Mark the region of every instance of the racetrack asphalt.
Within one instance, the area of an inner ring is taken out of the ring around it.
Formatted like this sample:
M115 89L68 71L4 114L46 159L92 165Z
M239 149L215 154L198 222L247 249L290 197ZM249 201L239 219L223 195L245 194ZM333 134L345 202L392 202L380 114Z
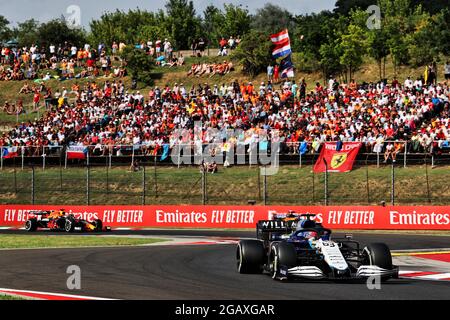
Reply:
M126 299L173 299L178 300L245 299L258 300L291 299L450 299L450 281L428 281L408 279L396 279L382 284L380 290L369 290L365 283L346 283L322 281L276 282L266 275L239 275L236 270L235 253L236 245L216 245L164 246L109 248L46 249L0 251L0 287L19 289L93 296L105 298ZM450 247L450 236L411 235L399 234L355 234L354 238L364 244L372 242L385 242L394 250L446 248ZM140 231L113 231L111 235L134 235L197 238L205 237L238 238L247 238L255 236L253 232L197 230L142 230ZM78 265L81 269L81 290L68 290L66 286L68 275L66 271L69 265ZM0 234L26 233L22 231L1 230Z

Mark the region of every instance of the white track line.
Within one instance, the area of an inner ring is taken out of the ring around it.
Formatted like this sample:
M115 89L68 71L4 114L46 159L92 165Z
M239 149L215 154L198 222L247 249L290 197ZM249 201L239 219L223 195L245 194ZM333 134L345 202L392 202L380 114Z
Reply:
M417 279L428 280L435 280L450 279L450 273L439 273L438 274L426 275L414 277Z
M40 291L18 290L13 289L1 288L0 289L0 293L4 293L7 294L9 293L15 295L22 293L26 296L26 294L41 295L45 300L45 296L50 297L52 296L55 297L69 298L76 299L97 300L116 300L114 299L105 298L86 296L76 295L64 294L56 293L52 293Z

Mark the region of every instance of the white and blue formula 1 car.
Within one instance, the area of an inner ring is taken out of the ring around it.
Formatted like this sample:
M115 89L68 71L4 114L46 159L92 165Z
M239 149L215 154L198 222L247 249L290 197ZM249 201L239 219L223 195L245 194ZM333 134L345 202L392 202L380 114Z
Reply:
M398 278L399 268L393 265L390 251L387 245L383 243L372 243L362 249L359 242L352 240L352 236L348 235L343 239L331 239L332 231L312 219L316 215L308 214L299 215L292 213L274 216L273 220L259 221L257 225L257 239L251 240L243 240L239 242L236 253L237 269L241 274L258 273L269 273L275 280L285 280L294 278L343 280L358 279L365 279L378 276L383 281L393 278Z

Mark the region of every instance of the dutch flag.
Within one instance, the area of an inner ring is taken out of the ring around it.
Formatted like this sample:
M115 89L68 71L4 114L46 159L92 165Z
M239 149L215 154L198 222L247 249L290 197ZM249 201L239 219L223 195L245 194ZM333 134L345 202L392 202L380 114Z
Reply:
M289 34L287 29L284 30L276 34L271 35L271 41L274 43L275 47L273 51L273 57L276 58L282 57L292 53L290 42Z
M289 43L289 34L287 29L284 30L276 34L271 35L271 41L276 45L280 43L281 42L285 41L287 39Z

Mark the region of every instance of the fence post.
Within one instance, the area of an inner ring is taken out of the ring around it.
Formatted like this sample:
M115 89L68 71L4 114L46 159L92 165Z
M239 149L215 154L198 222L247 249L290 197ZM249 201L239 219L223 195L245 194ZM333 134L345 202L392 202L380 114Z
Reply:
M206 183L206 176L204 168L202 168L201 173L201 178L202 184L201 182L202 194L202 205L205 205L206 203L206 195L205 191Z
M312 177L312 202L314 205L315 201L315 177L314 168L314 164L315 163L313 161L312 167L312 171L311 169ZM314 155L313 157L313 160L314 161Z
M395 169L394 162L392 162L391 169L391 205L394 206L395 204Z
M86 202L89 207L90 204L90 169L89 164L87 164L86 169Z
M24 152L25 148L23 145L21 148L21 169L24 170Z
M260 176L261 176L260 172L261 172L259 165L257 170L258 182L257 180L258 184L258 200L260 201L262 200L261 187L261 181Z
M268 195L267 181L266 166L264 166L264 171L263 188L263 192L264 204L266 207L268 200L267 202Z
M380 162L380 157L379 159L380 154L381 153L377 152L377 168L379 168Z
M369 154L367 154L366 161L366 181L367 195L368 205L370 205L370 196L369 179L369 175L368 160Z
M3 170L3 147L4 146L0 147L0 152L1 150L0 157L0 169Z
M157 176L157 157L155 154L154 159L154 177L155 193L155 198L158 198L158 193Z
M14 182L15 194L17 194L17 179L16 170L16 166L14 162Z
M31 202L33 206L35 203L35 173L34 166L32 166L31 179Z
M109 167L111 170L112 164L112 153L109 153Z
M42 153L43 161L43 170L45 170L46 162L45 145L44 147L43 145L43 155Z
M67 148L66 146L65 155L65 169L67 169L67 164L68 160L67 155Z
M432 202L431 199L431 193L429 181L428 168L427 162L427 158L425 155L425 163L426 177L427 193L428 202L430 203Z
M303 153L299 152L299 168L302 168L302 154Z
M406 140L405 143L405 144L404 148L405 146L404 153L404 168L406 168L407 164L407 148L408 144Z
M181 146L179 143L178 148L178 153L177 157L178 155L177 166L179 170L181 165L180 159L181 155Z
M146 172L145 165L143 165L143 169L142 184L143 193L142 196L142 205L146 206Z
M325 201L325 206L328 206L328 165L326 160L324 159L323 159L325 166L325 178L324 183Z

